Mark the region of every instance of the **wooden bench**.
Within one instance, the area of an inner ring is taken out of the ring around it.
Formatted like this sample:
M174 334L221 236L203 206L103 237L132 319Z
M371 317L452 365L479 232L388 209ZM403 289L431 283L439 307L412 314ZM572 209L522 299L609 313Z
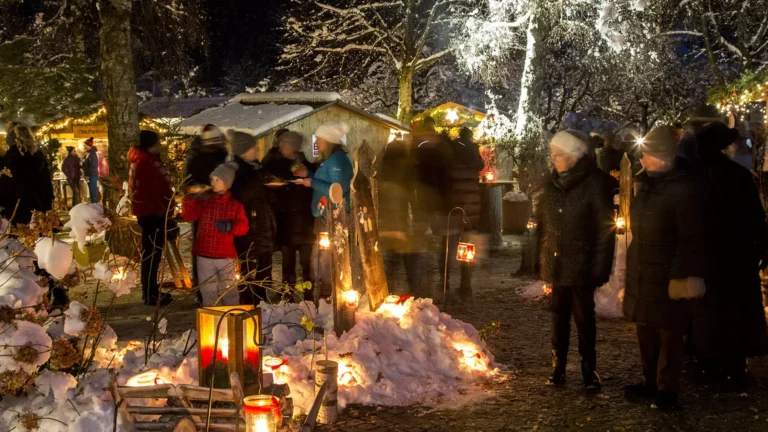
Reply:
M118 412L128 430L133 431L156 431L191 432L205 429L208 409L209 388L190 385L161 384L141 387L119 386L113 369L110 381L110 390ZM230 378L231 389L213 389L212 400L218 404L228 403L233 406L229 408L211 408L211 418L210 431L245 431L244 417L242 408L243 394L241 383L236 373L231 373ZM129 399L166 399L166 405L161 407L149 407L130 404ZM157 421L140 421L135 417L140 415L145 416L161 416Z

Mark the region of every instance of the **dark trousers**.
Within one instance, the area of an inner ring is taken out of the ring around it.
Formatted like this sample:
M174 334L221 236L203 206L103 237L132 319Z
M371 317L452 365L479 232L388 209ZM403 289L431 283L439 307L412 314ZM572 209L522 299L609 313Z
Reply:
M67 180L67 182L70 187L72 191L72 208L81 202L80 189L80 180L74 181Z
M554 286L551 295L552 327L552 349L559 364L566 365L570 339L570 325L571 315L573 315L577 330L579 343L578 349L583 362L590 366L593 371L596 365L596 326L594 297L595 287L589 286Z
M165 217L161 216L150 215L137 217L138 223L142 230L142 234L141 238L142 244L141 279L143 298L146 301L155 303L159 296L158 274L165 242Z
M297 281L296 262L296 253L299 252L299 260L302 270L302 280L312 282L311 267L312 250L313 244L307 244L305 245L294 245L284 246L281 248L282 260L282 266L283 282L291 286L295 285ZM306 290L303 296L304 300L314 300L313 290Z
M100 195L98 187L98 183L99 177L97 176L89 176L88 181L88 186L90 197L90 203L98 203L99 201Z
M238 288L240 303L258 305L262 300L267 301L267 287L271 285L272 277L272 253L257 253L253 247L244 251L238 250L238 254L240 261L240 274L242 282Z
M643 372L646 383L650 385L656 385L659 391L679 392L684 355L684 337L685 331L684 327L667 329L638 324L637 333L641 356Z
M420 272L420 262L422 258L422 254L417 252L402 253L394 252L386 252L383 257L385 269L385 273L390 292L394 294L403 295L408 294L419 297L432 297L431 293L427 293L428 286L425 286L420 283L421 277ZM399 272L401 267L405 269L405 282L400 276Z

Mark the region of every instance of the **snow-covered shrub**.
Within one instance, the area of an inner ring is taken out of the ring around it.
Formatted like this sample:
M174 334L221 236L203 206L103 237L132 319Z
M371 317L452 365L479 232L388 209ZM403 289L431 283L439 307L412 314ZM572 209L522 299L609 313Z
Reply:
M70 217L70 221L65 224L65 228L71 229L70 236L76 240L81 252L88 242L92 242L101 237L112 224L109 214L101 204L93 203L82 203L73 207L69 213Z

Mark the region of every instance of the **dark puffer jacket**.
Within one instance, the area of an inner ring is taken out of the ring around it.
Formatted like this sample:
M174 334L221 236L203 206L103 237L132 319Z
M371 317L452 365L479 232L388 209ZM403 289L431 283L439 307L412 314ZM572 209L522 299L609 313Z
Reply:
M228 153L225 147L216 145L192 145L188 151L183 171L183 175L187 185L202 184L210 184L210 175L216 167L224 163Z
M768 244L768 227L764 210L750 172L718 151L711 155L702 155L700 159L701 167L696 170L706 188L706 210L707 236L712 242L709 252L709 270L705 279L707 290L697 309L694 326L697 354L707 359L716 359L728 356L748 357L768 354L765 313L763 309L759 271L759 263Z
M260 255L273 252L275 247L276 227L275 219L269 203L269 198L264 185L267 173L257 165L252 164L235 155L234 162L239 166L231 189L232 197L242 203L249 222L249 229L246 235L235 238L235 245L240 257L246 252L255 253Z
M618 186L616 180L597 168L594 158L585 155L569 170L562 175L554 171L546 185L537 210L539 225L539 246L541 279L548 283L560 286L574 286L583 285L600 286L609 279L612 267L615 245L613 214L613 197Z
M689 300L671 300L668 294L669 280L693 277L705 278L706 272L706 236L703 215L703 189L689 173L679 157L672 171L653 177L643 173L638 176L638 192L631 204L631 228L632 238L627 257L627 276L623 310L625 318L632 322L663 328L681 327L690 324L694 303Z
M315 242L314 223L314 217L311 210L312 189L297 184L290 184L267 190L277 223L277 246L297 246L311 244ZM278 152L269 152L263 163L263 169L271 175L286 180L292 180L296 178L291 171L291 166L295 163L302 163L310 173L315 171L315 165L307 161L303 153L298 153L295 160L285 158Z
M467 224L466 229L477 229L481 210L479 174L483 169L485 164L479 152L479 145L470 141L458 139L452 142L452 160L450 172L451 176L451 190L450 194L452 207L461 207L466 215ZM451 222L451 227L459 228L458 220ZM461 215L454 213L459 220Z
M31 220L33 210L44 212L51 210L54 197L53 188L48 163L42 151L38 150L33 154L21 153L17 144L9 149L4 157L5 167L9 169L11 173L9 184L12 191L6 199L10 205L5 211L10 218L18 199L18 207L12 223L28 224Z
M448 212L449 203L448 194L450 190L451 180L450 170L452 158L451 153L451 144L447 137L434 132L429 132L413 136L413 142L416 147L416 165L419 181L417 190L419 197L419 210L423 217L432 217L435 212Z

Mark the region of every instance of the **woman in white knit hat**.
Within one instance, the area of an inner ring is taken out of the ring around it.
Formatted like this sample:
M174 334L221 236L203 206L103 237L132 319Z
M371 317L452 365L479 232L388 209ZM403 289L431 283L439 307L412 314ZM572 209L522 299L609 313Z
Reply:
M315 143L320 153L319 167L315 173L309 173L310 177L303 179L302 184L313 189L313 194L311 204L313 214L316 219L315 224L316 232L326 232L330 230L325 226L325 211L332 203L330 196L330 186L337 182L341 187L347 213L350 213L350 185L354 174L352 165L344 148L345 136L350 128L344 123L325 123L314 132L316 139ZM331 295L330 274L330 264L323 262L317 262L327 259L327 254L323 254L313 261L317 266L314 279L319 286L319 296L324 297ZM319 252L315 246L315 254Z
M552 360L553 372L549 379L549 384L558 385L564 383L570 336L570 322L572 314L577 327L583 379L587 390L599 390L600 381L596 371L596 332L594 290L608 281L611 272L614 249L613 210L613 196L618 185L615 179L598 169L595 159L588 154L588 136L578 131L569 130L560 132L554 136L550 144L550 156L554 169L546 185L538 209L541 279L553 286L551 298L552 324Z

